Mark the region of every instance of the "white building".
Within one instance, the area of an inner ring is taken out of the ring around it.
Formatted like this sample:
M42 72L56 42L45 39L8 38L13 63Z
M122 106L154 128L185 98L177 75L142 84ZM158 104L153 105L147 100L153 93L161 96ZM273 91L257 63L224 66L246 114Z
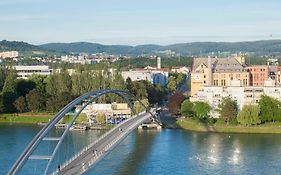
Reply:
M171 73L182 73L188 75L190 72L190 68L189 68L185 66L173 66L171 69Z
M39 75L50 75L52 73L52 69L49 68L49 66L13 66L13 67L17 72L18 78L26 79L30 76L34 74Z
M169 75L168 70L160 69L135 69L137 70L123 71L122 72L122 76L125 81L128 77L129 78L133 81L147 80L153 84L159 84L165 87L168 82L168 77Z
M127 103L120 103L102 104L92 103L85 108L82 113L84 113L88 116L87 117L91 124L97 114L103 114L108 118L106 119L121 118L127 118L131 116L131 110L128 105ZM78 112L81 108L82 107L81 105L76 107L75 112Z
M214 111L218 108L218 105L222 102L222 98L226 97L230 97L237 102L238 107L238 111L242 109L244 105L257 104L259 101L262 95L266 95L277 99L281 101L281 87L278 87L272 85L275 83L270 83L275 80L268 80L265 82L265 86L240 86L240 84L236 82L232 82L230 86L222 87L224 86L207 86L203 87L203 89L198 92L197 96L189 98L191 102L197 101L201 101L206 102L210 104L212 108L211 115L213 117L217 117L219 116L218 112Z

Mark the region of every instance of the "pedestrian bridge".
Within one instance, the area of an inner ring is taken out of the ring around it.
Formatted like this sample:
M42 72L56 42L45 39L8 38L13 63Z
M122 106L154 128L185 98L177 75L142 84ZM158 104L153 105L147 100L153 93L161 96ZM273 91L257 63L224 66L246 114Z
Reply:
M83 174L92 167L116 146L120 142L129 134L136 128L141 124L153 116L157 121L159 121L155 114L155 109L150 109L146 108L146 110L138 114L135 114L131 99L138 100L144 107L144 104L139 100L127 91L107 89L108 90L101 90L94 92L90 92L83 95L77 98L71 102L58 112L54 118L46 125L42 128L29 144L23 152L10 170L8 174L12 175L19 174L22 168L28 160L43 161L47 161L47 163L44 172L40 173L49 174ZM56 170L50 168L61 144L64 139L70 128L74 123L77 118L84 109L91 103L99 97L106 94L112 94L112 93L117 95L123 98L128 104L132 110L135 115L134 115L128 119L123 121L107 132L95 141L89 145L84 148L63 164L59 166ZM49 137L48 135L50 131L54 128L65 115L79 104L83 104L82 108L77 112L60 137ZM41 142L55 142L56 144L53 150L51 155L36 155L36 151L38 148Z

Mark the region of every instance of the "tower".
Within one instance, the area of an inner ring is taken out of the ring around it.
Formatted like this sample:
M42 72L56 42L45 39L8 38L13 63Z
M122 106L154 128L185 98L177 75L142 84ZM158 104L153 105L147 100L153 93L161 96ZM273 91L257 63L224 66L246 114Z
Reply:
M157 57L157 69L161 69L161 57Z

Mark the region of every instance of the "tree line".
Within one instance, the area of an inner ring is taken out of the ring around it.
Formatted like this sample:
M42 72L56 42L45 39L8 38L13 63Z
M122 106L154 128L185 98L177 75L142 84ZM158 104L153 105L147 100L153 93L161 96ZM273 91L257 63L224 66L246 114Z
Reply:
M122 77L118 70L117 71L113 71L105 66L98 69L90 69L86 66L80 66L70 75L66 68L47 76L33 75L26 80L24 79L17 79L16 71L10 68L6 68L4 67L0 68L0 113L30 112L57 112L75 98L90 91L95 91L101 89L113 89L128 90L140 99L145 100L151 104L155 104L164 99L165 89L158 85L154 85L147 81L133 82L129 80L125 81ZM119 96L112 94L108 94L99 98L96 102L109 103L114 101L119 102L124 102Z
M240 112L238 109L237 102L232 99L228 97L223 98L221 103L219 104L218 108L213 111L211 107L208 103L204 102L190 102L189 99L180 98L182 103L175 108L170 108L175 110L171 112L174 114L179 114L186 117L190 117L195 119L199 119L200 121L211 122L215 122L234 125L239 124L249 126L254 125L258 125L263 123L272 122L281 122L281 102L275 98L264 95L262 95L260 100L258 104L244 105ZM213 119L209 117L212 112L216 112L220 115L218 119ZM178 94L175 100L179 99L179 95Z

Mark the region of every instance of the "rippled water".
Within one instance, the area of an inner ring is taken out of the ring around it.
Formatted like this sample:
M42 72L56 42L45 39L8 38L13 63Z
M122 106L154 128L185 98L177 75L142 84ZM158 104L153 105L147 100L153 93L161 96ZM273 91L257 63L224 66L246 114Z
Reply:
M124 140L110 153L86 174L115 174L119 175L134 174L146 175L167 174L249 174L281 174L281 135L263 134L223 134L190 132L182 130L176 130L162 129L161 131L151 130L142 131L137 130L131 134ZM21 125L0 125L0 174L5 174L28 142L38 131L40 127ZM85 144L97 138L102 133L95 131L87 132L72 132L69 137L72 138L63 147L61 154L57 157L62 157L61 160L70 155L72 150L78 150ZM25 174L39 174L33 170Z

